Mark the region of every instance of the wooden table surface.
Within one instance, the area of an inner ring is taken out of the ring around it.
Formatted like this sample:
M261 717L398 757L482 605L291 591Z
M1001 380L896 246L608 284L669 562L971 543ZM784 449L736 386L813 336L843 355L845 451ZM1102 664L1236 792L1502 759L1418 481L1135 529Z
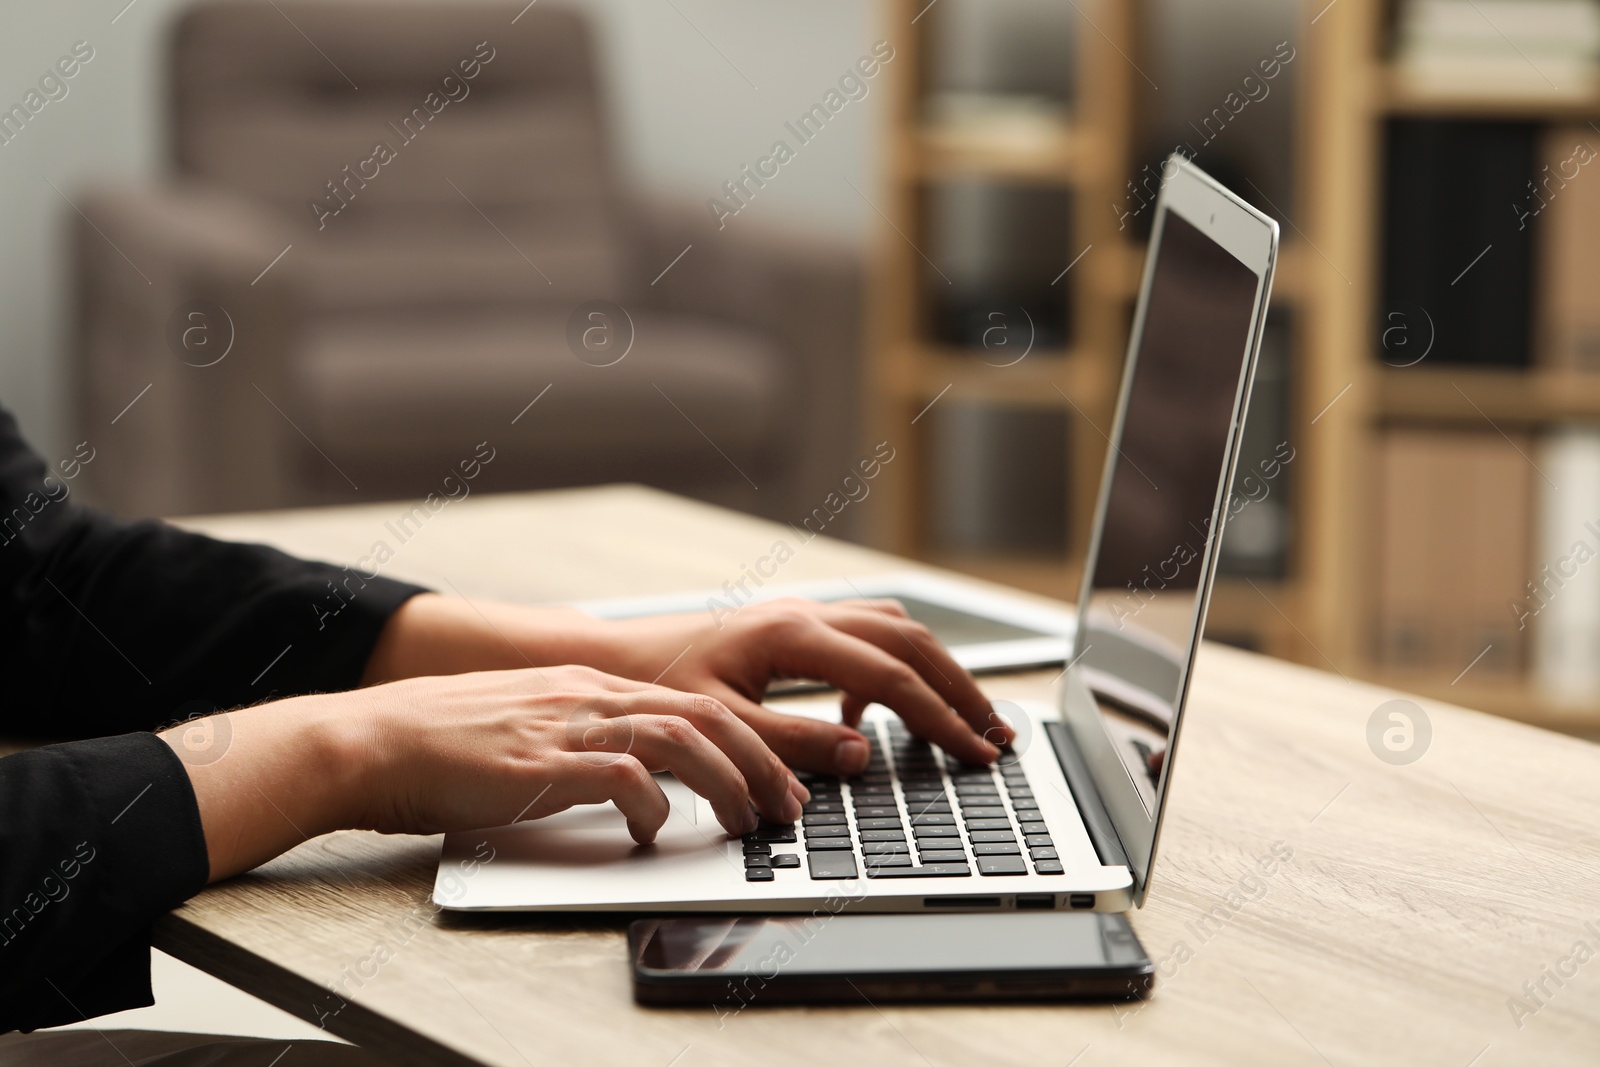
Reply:
M1433 735L1423 758L1403 767L1380 761L1366 740L1369 717L1396 693L1211 644L1199 656L1182 755L1150 898L1132 922L1159 969L1155 998L1136 1006L752 1008L720 1019L708 1009L642 1009L632 1003L621 920L596 917L454 917L429 903L439 840L346 832L311 841L251 874L207 890L158 925L159 948L400 1063L601 1064L688 1067L704 1064L1073 1064L1469 1065L1593 1063L1600 1059L1600 935L1600 761L1592 744L1421 699ZM794 531L641 489L621 487L452 502L401 548L384 572L469 596L538 601L718 587L782 538L797 550L776 580L832 578L906 569L904 561L820 538L803 546ZM365 554L403 504L189 520L187 526L345 563ZM1050 673L987 679L994 696L1047 697ZM1291 857L1266 876L1256 864L1276 851Z

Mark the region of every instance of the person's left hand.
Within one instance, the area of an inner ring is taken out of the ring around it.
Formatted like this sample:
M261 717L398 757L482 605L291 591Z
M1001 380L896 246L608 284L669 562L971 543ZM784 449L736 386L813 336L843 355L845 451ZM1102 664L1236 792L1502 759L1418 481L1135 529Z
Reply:
M407 602L391 617L368 663L364 684L407 677L556 664L584 664L615 675L714 697L756 730L769 747L794 769L851 775L864 767L870 755L857 727L867 705L876 701L899 713L912 733L969 762L990 763L1014 735L970 676L924 626L910 619L898 601L858 600L828 604L794 598L748 604L729 617L714 620L704 613L603 621L570 609L533 608L424 594ZM760 704L770 682L787 678L819 679L842 691L842 722L834 723L782 713Z

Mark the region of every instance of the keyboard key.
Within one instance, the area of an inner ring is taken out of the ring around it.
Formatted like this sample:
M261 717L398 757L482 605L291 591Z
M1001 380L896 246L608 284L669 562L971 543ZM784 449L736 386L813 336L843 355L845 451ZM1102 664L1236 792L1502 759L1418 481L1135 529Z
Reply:
M801 866L801 859L797 854L785 853L783 854L776 854L771 857L771 867L775 869L797 868Z
M804 814L840 813L844 811L843 801L831 800L821 800L813 799L805 804L802 809Z
M978 806L964 807L963 813L968 822L977 819L1004 819L1008 813L1003 806L985 806Z
M812 852L808 857L810 877L814 880L846 879L858 877L859 873L854 855L849 852Z
M755 854L744 856L744 864L746 868L765 867L771 867L771 856Z
M865 862L869 875L873 869L891 867L908 867L912 865L912 860L909 854L882 854L865 856Z
M918 839L954 839L959 840L961 836L959 829L952 825L940 825L928 826L918 825L913 830L914 836Z
M948 816L953 814L949 804L943 802L935 804L908 804L908 813L914 818L919 816L944 815Z
M938 863L964 863L968 860L965 851L960 849L930 849L919 852L919 858L923 864Z
M1032 859L1036 861L1043 860L1055 860L1059 859L1057 852L1053 847L1035 847L1029 849L1029 854Z
M1019 812L1027 810L1038 810L1038 804L1035 799L1027 798L1013 798L1012 807Z
M909 846L903 842L863 842L861 849L862 853L867 856L897 854L909 854Z
M851 829L846 825L827 825L825 826L809 826L805 828L805 835L807 839L830 837L848 837Z
M852 784L852 795L859 797L865 795L888 795L892 797L894 791L892 784L886 781L881 783L868 783Z
M1025 787L1013 786L1007 789L1009 796L1014 799L1033 799L1034 795L1033 791Z
M965 863L937 863L923 865L919 867L868 867L866 875L870 878L916 878L939 877L965 877L971 874L971 868Z
M796 831L792 824L762 824L744 837L745 842L791 843L796 841Z
M775 877L773 870L769 867L755 867L746 869L745 874L746 879L751 882L762 881L773 881Z
M963 783L956 786L955 791L959 797L978 796L998 796L998 788L991 783Z
M1053 845L1053 840L1049 835L1044 833L1034 834L1030 833L1025 835L1025 842L1030 848L1049 847Z
M955 825L955 820L953 815L942 813L919 813L913 812L911 820L913 824L918 826Z
M830 825L847 825L847 817L843 812L829 813L805 814L802 819L802 825L807 828Z
M974 843L972 847L973 853L978 856L995 855L1020 855L1020 847L1014 842L989 842L987 843Z
M1058 860L1040 860L1035 862L1035 872L1042 875L1064 874L1063 864Z
M886 842L905 841L905 836L903 830L879 829L869 829L860 831L858 837L863 842Z
M968 831L995 830L1011 830L1011 823L1006 818L984 818L982 819L968 819L967 824Z
M848 837L834 837L832 838L808 838L805 843L807 850L811 852L840 851L853 851L854 845Z
M857 820L857 827L862 830L894 830L903 829L903 824L897 816L890 818L861 818Z
M969 836L973 843L1013 842L1017 839L1011 830L980 830L971 832Z
M858 819L875 818L899 818L899 809L892 805L875 805L871 806L859 806L854 810Z
M757 855L771 855L772 848L770 844L763 842L746 842L743 846L743 851L746 856Z
M1017 818L1020 823L1044 823L1044 816L1038 811L1027 810L1017 811Z
M1027 871L1026 863L1020 855L991 855L987 856L979 856L977 860L980 874L987 876L1000 875L1025 875Z

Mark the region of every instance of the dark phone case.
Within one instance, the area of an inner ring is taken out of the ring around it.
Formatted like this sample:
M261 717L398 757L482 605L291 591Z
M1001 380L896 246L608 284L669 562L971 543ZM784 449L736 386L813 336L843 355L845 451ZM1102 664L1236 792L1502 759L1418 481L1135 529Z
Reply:
M1148 998L1154 986L1154 965L1147 957L1130 965L1070 970L1011 971L1002 977L979 973L881 972L854 974L790 975L779 970L771 979L752 974L669 972L647 969L639 964L643 938L659 920L644 920L631 922L628 933L629 957L633 968L635 1000L645 1006L711 1006L734 1012L760 1005L820 1004L994 1002L1124 1001Z

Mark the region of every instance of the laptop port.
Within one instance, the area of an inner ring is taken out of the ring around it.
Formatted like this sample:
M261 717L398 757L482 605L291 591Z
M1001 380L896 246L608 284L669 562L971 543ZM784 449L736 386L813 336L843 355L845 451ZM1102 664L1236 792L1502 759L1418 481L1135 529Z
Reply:
M1095 903L1095 894L1089 893L1077 893L1069 895L1069 906L1074 909L1090 909L1094 907Z
M1055 908L1054 894L1018 894L1015 899L1015 905L1018 910L1046 910Z
M1000 908L1002 899L998 896L964 896L945 896L929 898L924 898L924 906L930 908Z

